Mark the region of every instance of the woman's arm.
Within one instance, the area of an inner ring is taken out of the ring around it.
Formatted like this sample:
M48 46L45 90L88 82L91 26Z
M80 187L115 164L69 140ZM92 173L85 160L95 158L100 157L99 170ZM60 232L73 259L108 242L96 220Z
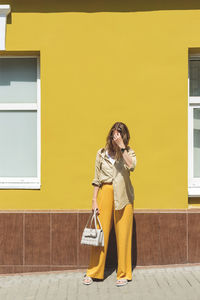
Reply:
M100 157L98 151L97 151L95 163L95 175L93 180L92 181L92 185L96 186L100 186L101 184L100 179L99 181L100 169Z
M99 189L99 186L94 186L93 196L92 201L92 210L98 209L97 210L97 214L98 216L99 212L97 201L97 197Z
M135 151L131 149L130 148L128 152L125 150L122 155L124 159L125 163L124 165L126 169L127 168L130 171L134 171L134 170L136 166L137 161ZM131 164L130 162L131 160Z
M100 159L98 151L97 151L95 163L95 175L93 181L92 179L92 184L94 187L92 202L92 210L97 209L97 216L99 213L97 201L97 197L99 189L99 188L101 185L101 183L99 179L100 171Z
M122 154L123 157L128 167L131 168L133 167L133 160L131 156L129 156L129 155L126 149Z
M130 151L125 150L122 155L125 162L125 165L124 165L128 170L133 171L136 165L136 156L134 150L130 149L128 150ZM116 130L114 134L113 141L117 144L120 149L122 148L126 148L124 142L120 133Z
M99 186L94 186L93 195L92 201L96 201L97 199L98 192L99 190Z

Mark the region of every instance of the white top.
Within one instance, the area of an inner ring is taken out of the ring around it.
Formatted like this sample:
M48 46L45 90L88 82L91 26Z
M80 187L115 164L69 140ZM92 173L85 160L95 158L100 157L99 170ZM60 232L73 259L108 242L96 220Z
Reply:
M113 165L115 163L115 159L114 159L109 155L107 150L106 149L106 154Z

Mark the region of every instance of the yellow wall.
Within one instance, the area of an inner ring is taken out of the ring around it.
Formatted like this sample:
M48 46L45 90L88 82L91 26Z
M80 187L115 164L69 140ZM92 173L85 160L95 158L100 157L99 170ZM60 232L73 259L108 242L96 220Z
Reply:
M91 183L94 175L94 166L97 149L104 146L108 131L115 121L121 121L127 124L131 135L130 146L135 150L137 157L137 166L131 177L135 192L135 208L160 209L188 208L187 173L187 159L188 101L187 96L188 48L200 46L200 10L156 10L129 12L101 11L97 12L57 11L53 12L53 3L49 12L42 11L23 11L23 0L20 4L21 9L16 8L14 2L6 1L11 4L11 17L7 25L6 51L40 51L41 59L41 106L42 124L41 133L42 141L41 190L0 190L0 209L90 209L93 190Z

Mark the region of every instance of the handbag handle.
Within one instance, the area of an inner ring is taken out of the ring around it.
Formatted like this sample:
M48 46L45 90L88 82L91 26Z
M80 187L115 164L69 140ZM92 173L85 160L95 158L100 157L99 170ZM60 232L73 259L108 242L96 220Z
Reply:
M91 214L85 226L86 228L88 224L91 217L93 217L93 214ZM90 228L91 228L92 220L91 218Z
M97 218L97 219L101 229L102 229L102 228L98 215L96 215L96 210L94 210L93 215L92 213L88 220L85 227L87 227L88 224L90 219L91 219L90 226L91 229L93 219L94 219L95 227L95 229L97 229L96 220L96 216Z
M98 215L96 215L96 210L94 210L93 218L94 218L95 223L95 227L97 230L96 221L96 217L100 226L101 231L102 229L102 228Z

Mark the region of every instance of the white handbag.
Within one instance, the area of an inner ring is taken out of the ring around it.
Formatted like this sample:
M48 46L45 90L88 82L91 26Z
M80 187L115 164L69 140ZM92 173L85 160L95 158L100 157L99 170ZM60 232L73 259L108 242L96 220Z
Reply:
M98 215L96 215L96 210L94 210L94 213L89 218L82 234L81 243L82 244L97 246L104 246L104 235L103 231ZM100 229L97 229L96 219L96 217L98 221L100 226ZM95 228L91 228L92 222L94 218L94 220ZM87 227L87 226L90 219L91 217L91 220L90 227Z

